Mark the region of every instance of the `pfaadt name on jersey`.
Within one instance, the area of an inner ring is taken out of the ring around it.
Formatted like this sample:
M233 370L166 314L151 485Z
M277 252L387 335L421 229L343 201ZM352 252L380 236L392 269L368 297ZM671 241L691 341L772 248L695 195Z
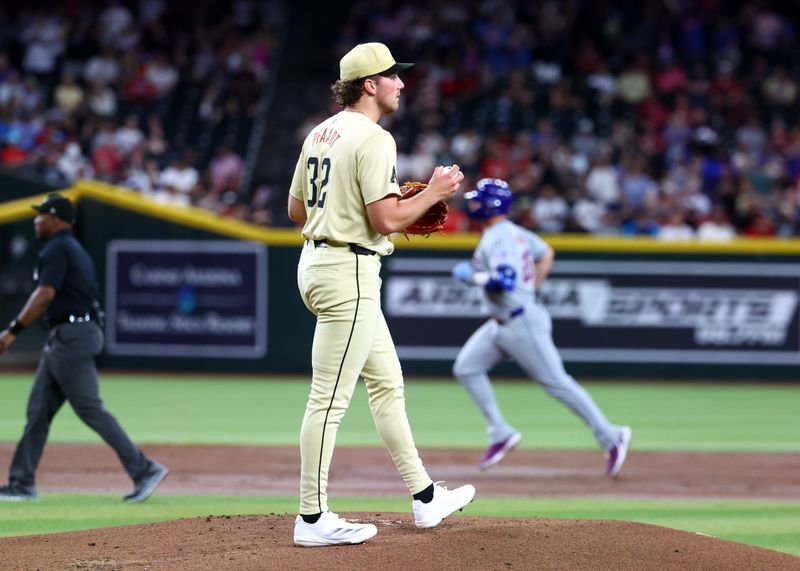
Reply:
M326 143L331 147L341 136L338 131L332 128L325 128L313 132L312 137L313 143Z

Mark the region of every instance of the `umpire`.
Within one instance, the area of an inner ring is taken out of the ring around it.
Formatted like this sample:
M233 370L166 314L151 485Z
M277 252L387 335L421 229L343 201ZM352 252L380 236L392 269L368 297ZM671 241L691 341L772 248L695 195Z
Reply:
M9 484L0 488L0 501L36 500L35 473L42 455L52 420L64 401L68 400L79 418L102 437L116 452L124 468L134 483L134 490L123 498L127 503L145 501L168 473L166 467L150 459L129 438L113 415L106 410L100 397L98 379L94 358L102 349L103 335L99 321L98 290L92 262L88 254L72 234L72 226L75 220L75 207L66 197L53 193L41 204L32 207L38 212L34 220L35 232L38 239L46 242L40 252L34 278L38 284L17 317L0 334L0 354L5 352L27 325L43 314L49 330L27 405L27 420L22 437L17 446L9 472Z

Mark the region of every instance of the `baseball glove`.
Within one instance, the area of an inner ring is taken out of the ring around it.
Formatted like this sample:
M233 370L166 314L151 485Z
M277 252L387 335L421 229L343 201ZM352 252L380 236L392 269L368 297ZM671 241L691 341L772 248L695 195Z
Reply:
M407 238L409 234L428 235L442 230L446 221L449 212L449 208L447 204L442 202L437 202L426 211L420 218L402 229ZM400 188L401 195L400 200L404 200L410 198L423 191L427 187L427 183L417 182L405 182Z

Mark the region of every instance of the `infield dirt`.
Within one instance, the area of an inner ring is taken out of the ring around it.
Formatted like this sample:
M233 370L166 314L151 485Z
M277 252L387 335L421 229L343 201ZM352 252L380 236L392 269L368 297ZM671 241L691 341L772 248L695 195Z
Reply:
M466 512L448 519L434 530L416 530L409 513L347 513L348 518L376 523L379 536L363 545L316 549L295 548L291 542L294 514L210 517L105 529L0 539L2 569L204 570L217 569L418 569L729 569L800 570L800 557L662 527L619 521L529 519L472 517ZM800 501L800 456L789 454L730 454L633 452L619 479L604 478L601 453L580 451L515 451L491 471L481 472L475 467L480 451L427 449L420 452L432 477L455 485L475 483L480 497L743 498ZM300 457L296 448L146 445L146 452L169 466L172 472L155 493L296 495ZM47 447L39 475L39 489L44 498L51 492L129 492L130 484L113 453L103 445L51 445ZM404 496L403 485L387 453L381 449L341 448L337 449L331 471L329 491L333 499L343 495ZM10 458L14 446L9 444L0 444L0 457Z

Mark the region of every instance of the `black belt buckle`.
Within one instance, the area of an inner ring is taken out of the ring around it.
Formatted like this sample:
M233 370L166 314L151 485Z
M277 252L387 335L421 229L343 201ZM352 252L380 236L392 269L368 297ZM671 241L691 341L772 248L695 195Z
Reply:
M376 255L375 251L369 249L354 243L349 243L348 246L351 251L358 255L368 255L366 256ZM325 247L329 247L328 240L326 239L317 239L309 241L313 244L315 248Z
M353 243L350 243L349 246L351 251L358 255L367 255L369 256L374 255L377 253L374 251Z

